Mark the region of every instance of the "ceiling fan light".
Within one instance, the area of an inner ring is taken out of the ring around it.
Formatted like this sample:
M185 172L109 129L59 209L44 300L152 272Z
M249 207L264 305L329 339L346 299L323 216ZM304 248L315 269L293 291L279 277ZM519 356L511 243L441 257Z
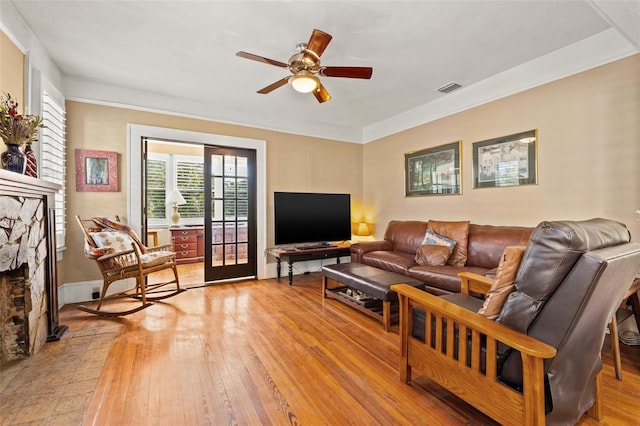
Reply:
M305 72L301 72L296 75L292 76L289 80L290 85L297 91L301 93L309 93L317 89L319 85L319 81L317 77L309 73Z

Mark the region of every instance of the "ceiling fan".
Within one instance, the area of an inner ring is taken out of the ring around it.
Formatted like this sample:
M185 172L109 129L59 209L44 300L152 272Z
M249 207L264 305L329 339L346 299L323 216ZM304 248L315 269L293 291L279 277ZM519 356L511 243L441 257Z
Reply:
M370 79L373 71L371 67L325 66L321 66L320 57L333 37L322 31L314 29L308 42L297 44L297 53L290 57L288 63L278 61L242 51L235 53L240 57L288 69L294 75L285 77L261 89L256 93L266 94L288 83L297 91L303 93L312 93L320 103L330 100L331 96L321 82L318 76L366 79Z

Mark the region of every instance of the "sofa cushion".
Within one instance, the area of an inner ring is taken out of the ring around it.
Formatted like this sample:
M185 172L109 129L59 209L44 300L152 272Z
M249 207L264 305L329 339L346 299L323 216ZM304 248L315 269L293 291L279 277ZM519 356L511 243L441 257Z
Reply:
M415 254L393 251L374 251L363 254L360 263L380 268L389 271L408 275L408 269L418 264L414 261Z
M408 275L423 282L428 285L425 290L437 295L449 292L455 293L459 293L461 289L460 279L457 274L464 271L472 272L483 275L488 269L472 267L458 267L449 265L433 266L428 265L424 266L418 265L409 268ZM433 287L445 290L442 292L432 291L429 287Z
M421 221L390 221L385 231L384 240L390 242L393 246L392 250L412 254L410 255L415 255L417 249L422 243L427 227L427 222Z
M515 290L515 286L514 281L524 253L526 246L509 246L504 249L503 256L500 261L493 283L485 298L483 305L478 311L478 313L490 319L495 320L498 316L509 294Z
M427 229L450 239L456 241L456 245L451 256L446 263L449 265L461 267L465 265L467 258L468 235L470 222L466 221L449 222L447 221L436 221L430 220L427 225Z
M466 266L475 266L492 269L497 267L505 247L510 246L520 246L527 245L531 235L535 228L531 227L486 225L470 224L469 229Z
M415 258L415 262L421 265L430 265L434 266L441 265L445 265L453 251L453 247L444 245L422 245L417 250Z

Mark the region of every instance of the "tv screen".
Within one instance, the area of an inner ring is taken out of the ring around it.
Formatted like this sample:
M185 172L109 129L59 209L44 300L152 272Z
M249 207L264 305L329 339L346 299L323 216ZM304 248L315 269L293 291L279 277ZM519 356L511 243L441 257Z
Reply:
M319 243L349 240L351 236L350 194L303 193L283 192L274 192L275 245L303 243Z

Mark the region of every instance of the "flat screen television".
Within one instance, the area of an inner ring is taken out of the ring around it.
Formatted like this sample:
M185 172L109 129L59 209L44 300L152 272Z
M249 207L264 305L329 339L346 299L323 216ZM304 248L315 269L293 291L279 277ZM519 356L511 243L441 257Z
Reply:
M328 242L349 240L351 236L350 194L307 193L289 192L274 192L274 200L275 244L280 245L304 243L315 243L319 244Z

